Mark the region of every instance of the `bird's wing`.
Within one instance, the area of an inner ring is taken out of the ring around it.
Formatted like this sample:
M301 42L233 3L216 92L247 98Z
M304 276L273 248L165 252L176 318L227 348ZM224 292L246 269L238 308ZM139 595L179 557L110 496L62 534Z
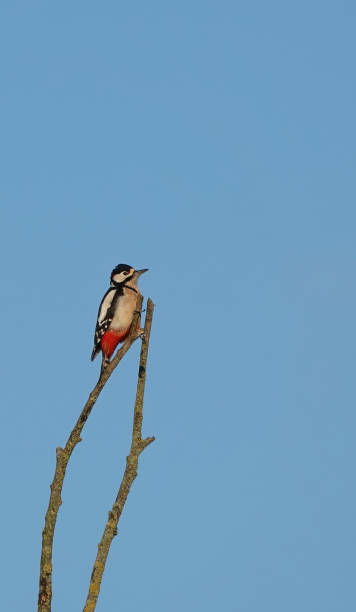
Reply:
M93 361L100 350L100 343L103 336L109 327L113 318L117 301L121 292L115 288L110 288L105 294L101 302L99 307L97 320L94 337L94 348L91 357Z

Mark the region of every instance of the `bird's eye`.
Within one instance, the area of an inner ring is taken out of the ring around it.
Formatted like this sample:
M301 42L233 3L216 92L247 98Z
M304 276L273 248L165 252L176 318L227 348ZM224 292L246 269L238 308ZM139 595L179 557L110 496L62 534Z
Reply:
M128 275L129 272L127 271L123 271L123 275L126 275L124 276Z

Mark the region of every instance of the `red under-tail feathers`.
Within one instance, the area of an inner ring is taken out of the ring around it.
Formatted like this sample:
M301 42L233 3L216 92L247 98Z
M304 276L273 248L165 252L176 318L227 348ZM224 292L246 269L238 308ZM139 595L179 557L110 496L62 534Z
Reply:
M119 343L124 341L127 337L130 330L130 326L127 330L123 331L107 330L104 334L102 338L100 343L102 352L105 359L110 359L116 348ZM140 326L140 319L137 323L137 331Z

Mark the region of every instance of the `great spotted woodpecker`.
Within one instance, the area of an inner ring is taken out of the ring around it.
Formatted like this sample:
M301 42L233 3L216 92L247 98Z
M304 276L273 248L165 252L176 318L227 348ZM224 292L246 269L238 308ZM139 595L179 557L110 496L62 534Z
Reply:
M125 264L120 264L113 269L110 279L110 286L103 298L99 307L94 339L94 347L90 360L94 360L98 353L102 350L102 368L106 367L117 345L121 342L125 340L128 335L136 307L137 296L139 292L137 285L140 275L149 269L136 270L130 266Z

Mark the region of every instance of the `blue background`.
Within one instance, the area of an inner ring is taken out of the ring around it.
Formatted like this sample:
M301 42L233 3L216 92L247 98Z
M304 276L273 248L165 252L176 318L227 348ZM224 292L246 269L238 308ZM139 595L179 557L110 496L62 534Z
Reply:
M151 269L141 280L142 292L156 302L144 412L144 434L158 438L141 456L139 471L111 549L97 610L103 612L120 610L261 612L331 612L356 609L355 472L355 258L355 4L350 1L250 2L226 1L51 2L4 0L0 10L1 104L1 196L2 416L0 458L3 471L1 541L2 609L18 611L36 609L41 534L55 462L55 448L64 443L98 375L99 362L89 363L98 304L107 287L110 270L120 262ZM119 485L129 447L139 346L138 342L109 382L87 424L69 465L55 537L53 612L82 610L98 542Z

